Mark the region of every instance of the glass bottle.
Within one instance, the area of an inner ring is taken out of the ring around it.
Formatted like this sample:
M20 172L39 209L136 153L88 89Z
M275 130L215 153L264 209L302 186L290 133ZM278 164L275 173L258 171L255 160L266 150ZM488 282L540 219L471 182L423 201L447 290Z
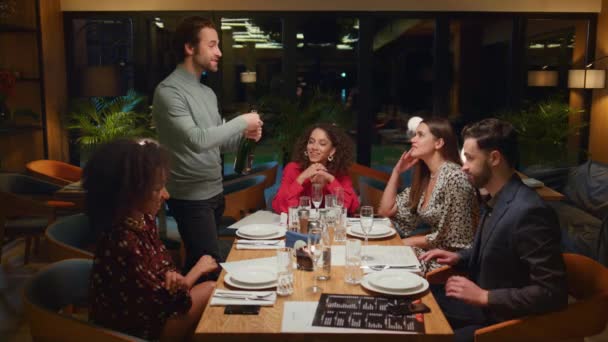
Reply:
M234 167L234 172L238 174L242 174L244 175L248 174L251 170L254 158L254 152L257 144L256 144L255 140L243 137L240 142L235 158ZM257 109L253 108L249 111L252 113L257 113Z

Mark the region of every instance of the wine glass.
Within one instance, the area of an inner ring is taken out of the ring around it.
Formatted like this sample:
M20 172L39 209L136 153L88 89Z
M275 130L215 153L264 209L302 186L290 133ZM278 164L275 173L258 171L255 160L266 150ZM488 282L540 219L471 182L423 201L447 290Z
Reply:
M308 235L308 248L310 256L312 261L313 273L313 285L307 289L309 292L316 293L320 293L323 289L317 285L317 276L318 264L319 260L322 255L323 251L322 230L320 227L314 227L309 230Z
M365 250L367 254L368 251L368 234L372 231L373 223L373 206L362 206L360 209L360 222L361 228L365 236ZM368 261L374 259L370 255L366 254L361 257L363 261Z

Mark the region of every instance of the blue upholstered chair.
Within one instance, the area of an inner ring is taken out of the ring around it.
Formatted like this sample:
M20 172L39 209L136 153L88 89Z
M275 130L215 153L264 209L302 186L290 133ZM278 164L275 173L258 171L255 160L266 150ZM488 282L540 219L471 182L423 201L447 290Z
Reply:
M92 266L92 260L78 259L69 259L52 264L35 275L26 285L23 293L25 309L30 326L30 331L33 341L144 341L135 337L95 325L80 317L72 314L80 307L85 306L88 302L89 279Z
M251 170L247 176L262 175L266 177L264 188L266 189L274 185L276 181L277 174L278 168L278 163L279 162L275 161L268 162L254 165ZM239 174L233 173L224 176L223 183L228 183L240 178L247 177Z
M45 234L49 245L49 256L52 261L57 261L67 259L76 258L93 259L93 253L90 248L94 245L95 239L95 233L89 223L89 218L84 214L78 214L66 217L60 219L48 227Z

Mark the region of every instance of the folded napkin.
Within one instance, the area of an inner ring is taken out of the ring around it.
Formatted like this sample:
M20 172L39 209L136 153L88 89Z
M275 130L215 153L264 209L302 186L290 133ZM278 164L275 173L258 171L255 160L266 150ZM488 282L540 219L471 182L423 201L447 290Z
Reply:
M285 241L281 240L243 240L237 239L236 249L243 250L255 250L272 249L276 249L280 248L285 247Z
M286 234L285 239L285 243L286 247L290 247L293 248L296 241L301 240L305 242L303 243L307 243L308 239L308 235L306 234L296 232L292 231L287 231Z
M248 305L271 306L275 304L277 297L275 291L236 291L220 289L216 289L211 299L210 304L212 306L239 305Z

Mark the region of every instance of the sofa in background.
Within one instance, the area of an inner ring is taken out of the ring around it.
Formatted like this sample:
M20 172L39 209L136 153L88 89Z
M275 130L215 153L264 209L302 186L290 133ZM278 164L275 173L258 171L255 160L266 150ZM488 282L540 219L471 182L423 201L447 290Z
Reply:
M565 252L578 253L596 260L608 267L608 164L590 161L576 167L545 170L526 170L526 174L542 181L548 186L562 193L567 197L564 201L551 201L547 202L557 213L562 231L562 246Z

